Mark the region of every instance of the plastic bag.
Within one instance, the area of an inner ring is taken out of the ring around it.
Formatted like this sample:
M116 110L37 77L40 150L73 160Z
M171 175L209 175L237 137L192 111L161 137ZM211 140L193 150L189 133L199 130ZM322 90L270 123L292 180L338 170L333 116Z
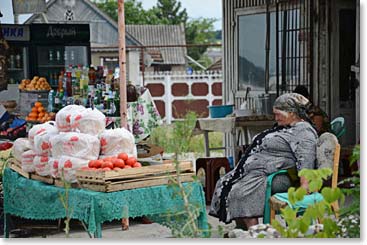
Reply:
M34 147L34 137L37 135L39 135L47 133L51 133L56 134L59 132L56 126L54 121L51 121L41 124L34 125L29 131L28 136L28 138L30 141L32 148Z
M79 114L86 109L85 107L78 105L68 105L60 110L56 115L56 119L55 117L57 127L60 132L68 132L72 131L71 128L71 120L74 115Z
M72 130L78 132L88 134L95 136L97 136L105 130L106 124L106 119L105 115L101 112L99 110L95 109L88 108L78 113L73 115L73 117L71 117L71 126Z
M34 150L36 154L41 155L51 155L51 146L50 141L51 137L58 135L57 133L53 132L49 133L45 132L46 133L39 134L34 137Z
M58 169L59 163L59 159L58 159L51 157L50 156L48 163L50 171L50 175L55 178L59 178L60 177L59 172L59 167Z
M30 141L26 138L19 138L15 140L13 145L12 152L13 156L20 162L22 161L22 154L27 151L32 149L32 147Z
M72 132L59 134L50 138L51 148L52 157L59 158L64 155L69 156L76 157L89 160L94 160L98 159L99 154L100 150L100 143L98 138L94 136L86 134Z
M32 150L28 150L22 154L21 161L22 170L26 172L31 173L35 171L35 168L33 162L36 155L34 151Z
M75 174L77 169L81 168L82 167L88 166L88 160L73 157L67 156L61 156L59 160L58 166L59 176L65 180L65 181L73 183L77 182L77 179Z
M124 128L118 128L116 129L105 130L102 134L101 132L100 136L101 154L107 156L114 156L120 153L125 153L131 156L137 157L137 151L133 134Z
M48 155L42 155L44 156L36 155L34 158L33 163L35 170L36 173L41 176L49 176L50 174L50 168L48 162L49 162L49 158Z

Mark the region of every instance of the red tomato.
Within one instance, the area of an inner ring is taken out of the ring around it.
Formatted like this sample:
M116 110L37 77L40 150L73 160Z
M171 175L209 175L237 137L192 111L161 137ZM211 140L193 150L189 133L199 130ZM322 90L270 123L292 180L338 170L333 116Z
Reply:
M67 160L64 164L64 168L72 168L72 162L69 160Z
M97 160L90 160L88 164L88 167L91 168L95 168L95 161Z
M102 160L94 160L94 167L97 168L101 168L102 165L104 161Z
M118 158L123 160L126 161L128 160L128 155L125 153L120 153L119 155L118 153Z
M124 168L125 164L124 160L120 159L113 159L112 162L114 166L114 167L123 168Z
M126 160L128 161L125 161L126 164L132 166L137 162L136 158L134 157L130 157Z
M102 159L99 160L103 160L105 163L106 161L113 162L111 161L115 158L113 157L106 157Z
M131 168L133 168L129 165L125 165L124 169Z
M103 166L102 171L110 171L112 169L108 167L104 167Z
M140 162L136 162L133 166L133 168L142 167L141 163Z
M114 167L113 170L120 170L122 169L118 167Z
M104 169L104 168L108 168L113 169L114 167L113 163L110 161L104 161L101 167Z

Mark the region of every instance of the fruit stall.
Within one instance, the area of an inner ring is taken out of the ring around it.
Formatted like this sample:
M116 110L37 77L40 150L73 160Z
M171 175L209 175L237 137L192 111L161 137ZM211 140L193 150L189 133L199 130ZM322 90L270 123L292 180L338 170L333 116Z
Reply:
M176 213L183 209L183 200L174 193L174 188L169 188L169 183L180 180L184 189L190 194L189 199L190 203L199 207L198 223L201 228L206 229L206 214L204 194L200 183L193 181L194 174L192 161L180 161L177 166L171 161L164 161L159 164L148 165L140 161L134 136L125 128L106 129L106 116L97 109L93 109L78 105L70 105L61 109L55 116L55 120L32 125L26 137L19 138L10 144L3 146L7 151L5 162L9 167L4 169L3 181L4 187L4 209L5 217L13 215L35 219L52 219L65 218L65 209L60 200L60 195L68 195L72 209L71 218L78 219L87 224L88 232L96 237L101 237L102 225L104 221L146 215L156 222L167 222L167 218L162 221L160 214L169 214L172 219ZM5 237L9 236L9 229L5 227ZM37 104L36 108L40 108L42 104Z

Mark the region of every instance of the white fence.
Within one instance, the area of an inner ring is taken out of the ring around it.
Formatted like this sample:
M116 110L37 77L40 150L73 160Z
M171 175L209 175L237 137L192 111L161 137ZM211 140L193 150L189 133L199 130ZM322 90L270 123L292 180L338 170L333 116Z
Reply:
M149 88L151 94L162 117L167 123L171 123L171 121L181 117L178 115L183 115L189 110L197 112L200 117L208 117L209 114L207 106L214 105L220 105L222 102L222 72L195 72L191 74L176 71L174 72L164 72L144 73L144 82L143 79L143 75L140 73L140 84Z

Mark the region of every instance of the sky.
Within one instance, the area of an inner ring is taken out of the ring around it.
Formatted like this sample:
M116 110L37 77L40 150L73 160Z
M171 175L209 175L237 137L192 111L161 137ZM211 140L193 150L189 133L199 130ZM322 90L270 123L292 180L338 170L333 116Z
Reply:
M221 4L222 0L181 0L182 8L186 8L187 12L188 12L189 18L198 18L202 17L207 18L214 18L219 20L214 23L215 30L220 30L222 27L222 15ZM1 23L14 23L14 20L12 6L12 0L0 0L0 9L3 15L0 19ZM138 0L142 2L143 8L148 9L157 4L157 0ZM22 23L31 15L24 14L19 16L19 22Z

